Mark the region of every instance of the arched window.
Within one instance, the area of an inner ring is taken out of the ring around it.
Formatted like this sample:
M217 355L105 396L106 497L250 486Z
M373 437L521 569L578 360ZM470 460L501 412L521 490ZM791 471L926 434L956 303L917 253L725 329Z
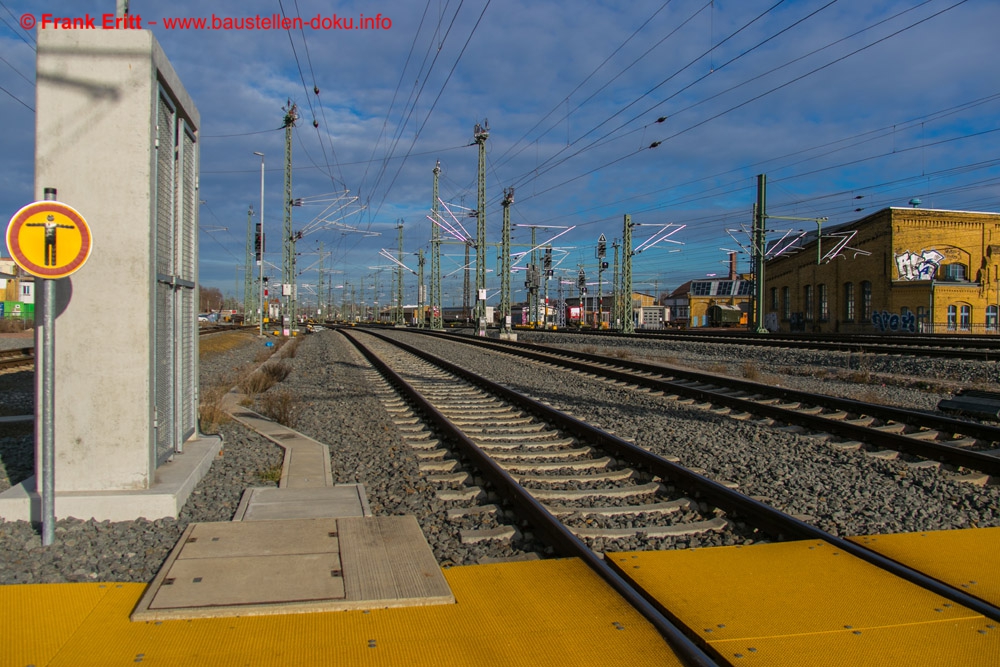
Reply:
M986 317L985 321L987 330L992 331L998 331L998 307L995 305L991 305L986 308Z
M778 291L776 287L772 287L770 291L771 293L771 310L776 313L779 311Z
M818 318L821 321L827 321L829 318L829 308L827 287L824 283L817 286L818 300L818 307L819 311Z
M939 277L940 280L962 282L967 281L967 268L964 264L957 263L942 265Z
M844 284L844 319L849 322L853 322L855 318L855 300L854 285L851 281Z
M955 330L957 326L957 308L953 305L949 305L947 309L947 326L948 330Z
M813 319L813 285L804 285L804 316L805 320L810 321Z
M782 288L783 310L783 320L789 320L791 316L791 311L790 290L787 286Z

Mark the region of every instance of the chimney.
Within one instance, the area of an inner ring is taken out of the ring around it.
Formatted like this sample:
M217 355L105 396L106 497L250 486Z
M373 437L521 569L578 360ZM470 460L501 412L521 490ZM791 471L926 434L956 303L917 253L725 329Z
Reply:
M734 281L737 279L737 252L730 252L729 280Z

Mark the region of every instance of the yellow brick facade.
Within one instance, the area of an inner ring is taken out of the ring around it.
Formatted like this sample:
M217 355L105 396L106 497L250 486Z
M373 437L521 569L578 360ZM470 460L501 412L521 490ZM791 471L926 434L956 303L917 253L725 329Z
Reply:
M815 239L796 254L768 261L765 267L765 324L776 325L779 331L866 333L997 333L997 314L1000 309L1000 214L934 210L914 208L889 208L832 230L824 230L819 247L821 257L834 250L840 239L826 236L835 232L856 232L834 258L817 263L817 243Z

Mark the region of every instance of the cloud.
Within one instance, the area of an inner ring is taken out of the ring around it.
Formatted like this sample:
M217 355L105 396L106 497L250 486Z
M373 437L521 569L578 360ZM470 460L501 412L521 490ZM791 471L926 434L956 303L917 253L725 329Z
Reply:
M202 283L228 289L243 258L247 206L259 207L259 150L267 156L265 222L270 229L269 253L280 264L284 147L282 108L290 99L300 110L293 145L293 197L306 197L347 187L368 208L351 220L384 236L366 239L341 228L317 231L301 242L311 248L320 242L334 253L327 263L357 284L371 280L380 247L395 248L394 222L405 219L404 251L427 247L433 166L441 159L443 198L475 208L477 156L472 127L488 118L487 214L489 243L499 242L502 188L516 186L512 217L520 223L580 226L561 240L576 248L563 265L594 264L593 245L600 234L620 239L625 212L640 222L685 224L679 254L653 250L638 257L635 270L670 287L718 269L733 241L725 231L749 220L756 173L772 173L769 207L846 222L858 215L853 193L864 193L866 206L896 205L928 192L940 208L995 208L1000 200L996 165L966 168L997 156L998 133L961 137L995 129L998 99L936 117L934 113L1000 92L992 30L1000 18L1000 5L966 2L931 19L954 1L867 3L852 0L785 3L772 11L770 1L721 2L642 0L626 3L510 0L506 1L443 2L278 0L155 3L133 0L131 12L159 22L154 32L202 114L201 186L203 223L228 229L202 238ZM164 30L165 17L270 17L283 7L288 15L390 16L389 30L218 31ZM9 126L0 167L0 198L11 213L32 198L33 114L7 95L0 94L0 110ZM33 52L6 26L0 25L0 48L22 72L33 70ZM51 0L45 11L72 16L105 12L105 1ZM0 85L33 105L33 92L13 70L0 62ZM293 210L296 229L310 223L309 207ZM8 3L15 16L37 10L35 3ZM514 242L527 242L527 229L516 229Z

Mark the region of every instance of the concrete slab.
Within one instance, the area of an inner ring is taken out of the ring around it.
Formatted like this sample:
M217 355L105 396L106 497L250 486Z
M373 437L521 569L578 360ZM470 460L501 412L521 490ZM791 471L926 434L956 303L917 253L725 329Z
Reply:
M333 487L333 480L328 446L239 405L242 395L233 390L224 398L224 407L235 420L267 438L285 450L282 475L279 488L310 488Z
M186 530L130 618L135 621L202 618L451 604L456 601L414 517L392 516L193 524Z
M153 485L146 489L102 491L56 491L55 512L57 519L73 517L83 520L131 521L141 517L151 520L162 518L176 518L196 485L205 475L222 448L222 439L217 436L205 436L185 442L183 454L176 454L172 460L155 469ZM0 494L0 519L41 522L41 500L36 488L36 478L32 477Z
M371 512L362 484L353 484L318 488L250 488L245 491L232 521L261 521L283 519L327 518L370 516Z

